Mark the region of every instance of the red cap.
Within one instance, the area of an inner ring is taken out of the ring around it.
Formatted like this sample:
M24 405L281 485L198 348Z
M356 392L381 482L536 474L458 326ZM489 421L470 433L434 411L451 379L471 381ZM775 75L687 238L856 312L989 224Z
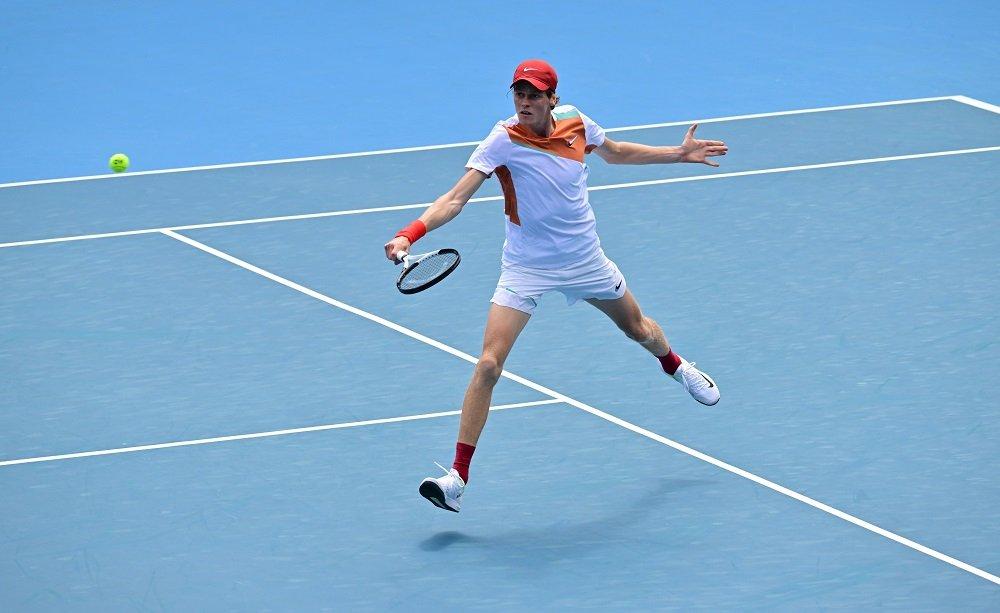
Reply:
M529 59L518 65L513 75L511 87L517 82L523 80L528 82L537 88L542 91L553 91L557 88L558 78L555 69L548 63L542 60L536 59Z

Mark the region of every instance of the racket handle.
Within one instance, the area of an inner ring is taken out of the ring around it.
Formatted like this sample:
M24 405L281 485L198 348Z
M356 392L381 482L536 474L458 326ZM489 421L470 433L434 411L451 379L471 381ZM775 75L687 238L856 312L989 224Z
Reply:
M400 251L396 253L397 263L405 263L405 259L410 256L407 252L403 251Z

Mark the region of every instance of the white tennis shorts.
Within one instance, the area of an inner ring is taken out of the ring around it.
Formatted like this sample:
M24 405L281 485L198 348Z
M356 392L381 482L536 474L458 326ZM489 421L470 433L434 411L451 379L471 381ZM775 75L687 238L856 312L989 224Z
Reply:
M580 300L593 299L607 300L620 298L624 295L627 288L624 277L616 265L601 252L599 256L582 264L565 269L553 270L534 269L515 266L504 266L491 302L495 304L512 308L528 314L532 314L541 296L549 291L558 291L564 295L569 306Z

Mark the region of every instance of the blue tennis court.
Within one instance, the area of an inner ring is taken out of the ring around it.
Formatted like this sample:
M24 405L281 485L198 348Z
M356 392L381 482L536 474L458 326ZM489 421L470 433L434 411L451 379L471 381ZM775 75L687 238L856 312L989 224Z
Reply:
M1000 611L1000 344L1000 213L1000 4L897 0L824 3L482 2L421 4L396 2L198 3L6 3L0 18L0 88L4 100L0 167L0 611L428 610ZM417 493L419 481L451 462L464 392L475 367L504 242L504 202L497 181L488 180L458 218L424 238L420 248L456 247L463 259L456 273L424 293L403 296L382 244L458 179L474 147L511 108L510 70L525 58L545 58L559 69L559 95L623 141L676 146L695 120L700 138L725 140L730 150L717 169L697 164L622 166L588 155L590 194L603 247L679 352L713 375L724 397L714 408L698 405L598 310L548 294L518 340L495 392L460 514L441 512ZM129 154L128 173L108 175L109 155Z
M463 393L481 344L484 315L498 275L503 207L495 182L488 183L458 219L425 240L461 251L462 267L439 286L415 296L400 296L381 244L452 180L472 150L471 144L303 161L5 186L0 192L0 208L18 210L0 229L4 384L0 392L0 602L6 610L247 609L601 608L990 610L1000 607L998 366L1000 133L998 108L966 97L942 98L703 121L703 135L724 137L733 151L723 168L617 167L592 160L591 195L605 250L619 265L645 310L663 322L670 340L712 371L725 396L713 409L693 404L596 310L547 296L505 366L461 515L441 513L416 494L416 485L450 457ZM686 122L616 130L622 140L669 144L681 139Z

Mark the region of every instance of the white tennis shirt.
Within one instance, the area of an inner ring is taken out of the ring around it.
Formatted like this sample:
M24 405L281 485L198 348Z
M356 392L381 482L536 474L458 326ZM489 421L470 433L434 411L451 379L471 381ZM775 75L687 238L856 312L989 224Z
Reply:
M595 217L589 202L587 187L589 169L584 160L584 155L605 142L604 130L572 105L560 105L553 110L555 128L549 137L540 137L520 125L516 115L498 123L472 154L466 166L489 175L496 174L503 190L507 220L502 265L551 270L564 268L591 260L601 252Z

